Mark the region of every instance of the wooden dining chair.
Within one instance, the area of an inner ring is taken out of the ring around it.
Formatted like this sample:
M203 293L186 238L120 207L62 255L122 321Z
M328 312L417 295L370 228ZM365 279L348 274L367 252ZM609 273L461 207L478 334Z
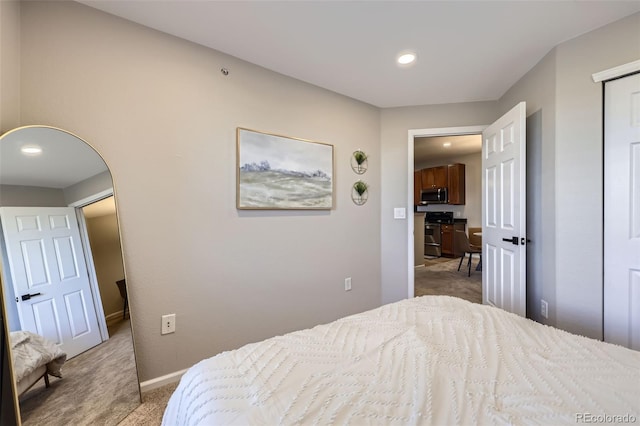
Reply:
M478 248L482 248L482 236L478 235L474 235L474 234L483 232L481 227L469 227L468 230L468 236L469 242L472 247L474 246Z
M463 261L466 257L467 254L469 254L468 267L468 276L470 276L472 259L473 254L479 254L479 260L481 263L481 257L482 251L480 247L471 246L468 238L465 232L461 230L455 230L454 237L454 243L463 253L458 267L458 271L459 271Z

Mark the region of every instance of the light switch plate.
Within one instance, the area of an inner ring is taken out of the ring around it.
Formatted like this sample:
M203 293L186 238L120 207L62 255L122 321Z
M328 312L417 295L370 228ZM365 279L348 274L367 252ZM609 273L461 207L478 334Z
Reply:
M394 208L394 219L406 219L406 208Z

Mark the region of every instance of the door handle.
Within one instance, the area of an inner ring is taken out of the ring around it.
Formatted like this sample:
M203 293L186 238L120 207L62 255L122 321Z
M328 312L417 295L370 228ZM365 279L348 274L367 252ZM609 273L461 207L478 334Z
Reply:
M519 245L518 237L514 236L515 237L507 238L502 238L502 240L506 242L510 242L515 245Z
M25 301L31 299L33 297L41 295L41 293L35 293L33 294L25 294L21 296L22 301Z

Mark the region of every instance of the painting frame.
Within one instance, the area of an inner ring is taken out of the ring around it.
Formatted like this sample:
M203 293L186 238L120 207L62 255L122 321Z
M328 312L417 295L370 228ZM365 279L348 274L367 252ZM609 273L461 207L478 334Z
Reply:
M260 131L242 127L236 127L236 209L241 210L333 210L335 197L334 148L332 144Z

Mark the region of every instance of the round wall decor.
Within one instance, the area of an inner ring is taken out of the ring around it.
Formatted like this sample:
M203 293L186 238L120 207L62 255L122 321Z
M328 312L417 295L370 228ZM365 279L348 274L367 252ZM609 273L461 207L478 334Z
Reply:
M352 188L352 192L351 196L353 201L356 205L362 205L366 203L368 199L368 184L360 180L355 182Z
M363 174L367 171L368 165L368 158L367 154L360 150L356 150L352 155L351 160L351 166L354 172L358 174Z

